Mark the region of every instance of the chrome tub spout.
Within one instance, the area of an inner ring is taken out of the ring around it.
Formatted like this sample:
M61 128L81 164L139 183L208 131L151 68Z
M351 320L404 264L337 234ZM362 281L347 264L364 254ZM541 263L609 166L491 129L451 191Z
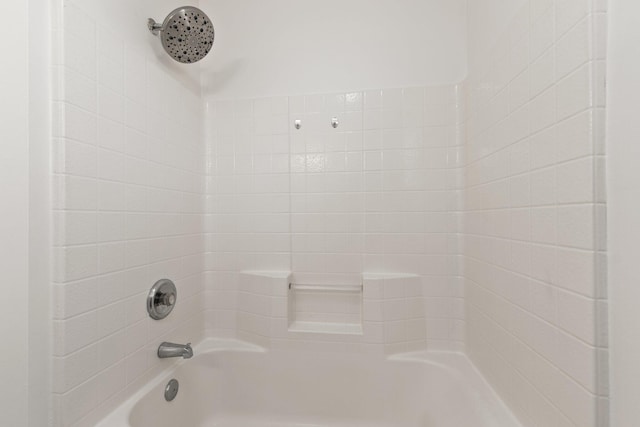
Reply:
M164 358L181 357L185 359L190 359L193 355L193 350L190 343L185 345L166 342L160 344L158 349L157 354L159 358Z

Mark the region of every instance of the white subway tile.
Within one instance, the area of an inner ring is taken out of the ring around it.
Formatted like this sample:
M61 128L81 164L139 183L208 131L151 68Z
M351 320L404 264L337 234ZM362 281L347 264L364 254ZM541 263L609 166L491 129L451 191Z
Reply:
M121 152L125 152L126 143L125 142L125 129L122 124L99 116L97 131L98 133L97 142L100 147L111 150Z
M88 111L67 103L63 105L59 105L57 115L60 122L55 121L54 130L54 136L60 136L75 140L89 144L95 145L97 140L97 120L95 115Z
M560 1L556 1L556 9L555 13L556 17L556 36L559 38L586 16L592 6L590 0L564 0Z
M582 159L560 165L557 168L557 194L559 203L588 203L594 200L593 173L593 160L590 158Z
M74 34L66 30L63 35L64 45L63 53L64 51L63 64L68 68L85 76L93 81L97 80L97 59L95 35L91 32L80 35Z
M594 206L590 204L582 205L562 206L558 208L557 212L558 224L558 244L571 247L586 249L595 249L595 229Z
M575 71L562 80L558 82L557 89L557 110L558 118L562 119L583 111L590 107L594 106L594 94L592 78L593 72L593 63L587 63Z

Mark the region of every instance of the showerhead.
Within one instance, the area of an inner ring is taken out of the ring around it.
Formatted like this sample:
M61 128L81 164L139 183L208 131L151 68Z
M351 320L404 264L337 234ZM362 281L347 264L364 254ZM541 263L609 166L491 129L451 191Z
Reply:
M215 35L213 25L207 15L198 8L189 6L183 6L171 12L166 18L162 24L158 24L151 17L148 21L148 28L155 35L160 35L161 40L164 50L175 60L182 63L194 63L202 59L208 54L212 47Z

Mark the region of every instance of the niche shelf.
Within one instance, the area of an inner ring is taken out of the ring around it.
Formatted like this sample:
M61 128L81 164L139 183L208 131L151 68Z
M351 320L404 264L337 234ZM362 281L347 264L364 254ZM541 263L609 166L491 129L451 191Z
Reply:
M351 285L300 284L291 282L289 286L288 294L289 308L289 332L314 333L346 335L363 335L362 314L362 306L363 288L362 284Z

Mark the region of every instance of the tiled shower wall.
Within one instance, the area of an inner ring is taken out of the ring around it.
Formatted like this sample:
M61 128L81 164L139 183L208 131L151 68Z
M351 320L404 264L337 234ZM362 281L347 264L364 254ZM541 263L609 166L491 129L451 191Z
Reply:
M206 336L237 335L239 274L248 270L290 271L307 282L356 284L364 273L411 273L421 276L428 349L462 349L466 327L468 353L528 426L605 426L607 392L605 314L603 223L605 196L602 192L603 37L604 5L583 0L533 0L524 7L495 46L485 46L482 63L474 64L467 86L428 87L240 100L207 100L203 127L198 69L174 65L140 23L157 11L156 18L180 4L168 0L116 7L97 0L55 1L54 33L54 308L54 398L56 425L87 426L170 361L159 361L154 354L160 340L199 341L204 321ZM169 319L152 323L144 311L144 298L153 281L166 276L177 281L180 303ZM125 32L110 30L115 16ZM334 116L340 125L334 130L329 123ZM463 215L465 242L461 243Z
M158 344L164 340L179 342L199 341L203 333L201 294L203 287L202 185L204 167L201 131L201 109L197 69L189 75L146 45L144 22L154 10L165 13L179 4L129 4L118 7L102 2L55 1L54 6L53 86L54 90L53 179L54 212L53 333L53 382L54 426L93 426L97 418L172 361L160 361L155 354ZM166 320L152 322L145 310L146 295L153 282L164 277L174 280L178 289L178 306ZM156 39L151 46L161 48ZM111 27L117 21L117 32Z
M605 36L606 10L604 1L569 0L527 1L503 34L496 35L497 43L473 54L482 60L470 69L466 155L465 278L467 317L467 350L473 360L527 426L560 426L601 427L608 425L605 253L604 137L603 133Z
M235 335L237 328L236 310L238 274L246 270L292 271L298 281L319 284L360 284L362 273L414 273L422 278L429 348L461 348L463 339L463 305L460 275L460 221L462 176L461 172L462 158L459 109L460 87L444 86L240 100L212 100L207 103L206 134L209 163L207 173L207 329L214 334ZM333 117L339 121L337 129L330 126ZM295 120L300 120L300 130L294 127Z
M333 352L363 354L394 354L423 348L426 339L425 314L422 296L422 281L420 276L403 274L363 274L361 290L358 286L337 291L333 289L319 289L317 285L311 286L298 285L290 289L289 285L294 278L289 272L265 272L253 271L241 273L238 287L237 334L240 339L257 344L268 349L313 352Z

